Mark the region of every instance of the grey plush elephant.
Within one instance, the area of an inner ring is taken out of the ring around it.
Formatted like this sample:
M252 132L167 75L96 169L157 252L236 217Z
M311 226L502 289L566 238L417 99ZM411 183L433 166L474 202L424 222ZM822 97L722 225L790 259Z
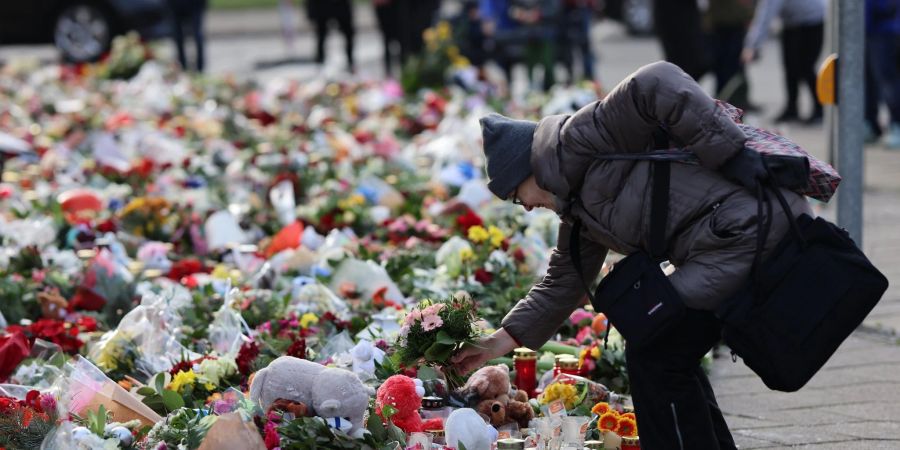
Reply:
M371 398L375 393L373 389L364 385L355 374L347 370L327 367L310 361L288 356L282 356L273 361L265 368L256 373L250 386L250 399L266 410L278 399L284 399L304 403L314 415L327 419L348 420L352 425L349 431L349 435L360 436L364 430L364 416Z

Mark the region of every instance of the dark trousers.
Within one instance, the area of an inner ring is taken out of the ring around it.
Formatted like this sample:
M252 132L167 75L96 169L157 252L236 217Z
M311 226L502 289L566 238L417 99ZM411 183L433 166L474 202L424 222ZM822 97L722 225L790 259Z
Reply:
M801 82L807 86L812 96L814 105L814 116L821 116L822 108L816 97L816 70L815 65L822 48L824 36L824 24L819 24L790 27L783 30L781 35L782 57L785 73L785 80L787 92L787 101L784 112L789 115L797 115L799 90Z
M375 6L375 12L378 26L382 36L384 49L383 59L385 75L390 78L392 72L392 65L394 61L392 49L395 43L398 51L400 50L401 40L398 5L397 1L391 1L381 5Z
M559 43L557 47L569 77L570 83L576 79L574 65L576 54L580 55L582 68L581 79L594 80L594 57L591 46L590 31L592 16L592 10L588 8L576 8L564 12L563 26L558 33Z
M703 37L702 22L697 0L654 0L654 17L667 19L656 21L656 32L662 46L665 60L682 68L687 74L696 79L700 78L708 71L710 63Z
M693 450L736 449L735 445L725 420L717 404L713 390L700 364L703 356L721 339L721 324L711 312L689 309L677 325L651 344L641 349L626 348L626 359L641 442L641 448L645 450L669 449Z
M749 108L749 87L744 67L740 60L746 31L744 26L719 26L714 28L708 37L710 55L712 56L712 68L716 81L716 98L726 101L739 108L745 109Z
M898 46L898 36L888 35L868 35L866 39L866 120L876 134L880 134L880 127L878 123L878 108L881 101L886 104L890 113L890 123L900 123L900 69L898 69L898 57L900 53Z
M172 12L174 21L173 32L179 64L185 70L190 70L187 59L185 45L185 38L188 33L192 34L196 50L196 57L194 69L199 72L203 72L205 64L204 43L203 18L206 7L206 1L170 0L169 4Z
M311 2L316 2L315 11L310 17L315 22L316 36L316 62L320 64L324 63L325 57L325 44L330 24L336 22L340 31L343 35L345 40L345 51L349 67L352 71L355 67L353 55L354 47L354 39L355 29L353 23L353 18L352 5L350 0L308 0Z

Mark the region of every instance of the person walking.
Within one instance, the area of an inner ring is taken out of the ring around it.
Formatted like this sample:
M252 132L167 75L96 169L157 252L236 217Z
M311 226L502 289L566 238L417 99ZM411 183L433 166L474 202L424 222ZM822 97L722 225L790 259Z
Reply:
M336 23L345 40L345 52L349 71L355 74L354 49L354 43L355 29L353 21L353 8L351 0L307 0L306 4L308 18L314 23L316 34L316 62L321 65L325 60L325 45L328 32L331 23Z
M768 35L772 20L777 16L781 19L783 28L781 34L782 59L783 63L787 96L784 108L774 121L779 122L791 122L800 120L798 106L799 87L802 82L807 86L812 98L813 112L804 120L809 123L819 123L823 116L823 109L817 98L816 91L816 74L815 65L823 46L826 5L825 0L759 0L752 24L745 39L742 61L747 64L755 60Z
M702 18L697 0L653 0L656 33L662 46L665 60L679 66L695 79L699 79L709 71L711 63L707 50L702 27Z
M749 82L741 55L747 29L753 18L754 10L754 0L710 0L705 16L708 43L712 57L712 71L716 80L716 97L746 111L756 109L749 101Z
M381 33L384 50L383 58L384 70L385 76L389 78L393 75L392 66L395 61L401 64L399 54L401 43L401 39L399 17L399 4L397 0L374 0L373 3L380 33ZM397 58L394 58L394 50L398 51ZM401 66L398 71L398 76L401 69Z
M463 349L453 358L454 368L464 374L520 346L539 349L585 298L584 283L595 280L609 250L626 255L649 250L651 164L647 161L598 159L597 155L619 153L638 154L657 148L658 130L664 127L670 140L681 144L699 159L700 164L671 164L668 210L664 234L665 255L676 269L667 279L687 308L685 314L655 339L637 349L626 342L627 367L643 449L732 449L736 447L700 362L704 354L720 340L722 326L713 311L748 282L757 244L757 223L772 222L762 257L771 253L790 228L786 214L757 215L757 199L751 189L767 173L759 153L745 147L746 135L687 73L671 63L661 62L643 67L620 83L607 97L586 106L572 115L549 116L536 123L491 115L481 119L488 186L493 195L529 209L541 207L555 211L560 217L558 242L551 255L546 276L507 314L496 332ZM580 224L582 274L574 268L569 236L576 224ZM802 196L782 189L793 215L813 214Z
M900 47L897 42L900 38L900 0L866 0L866 109L865 116L869 140L875 140L882 133L878 118L879 105L883 102L887 105L889 116L888 131L883 142L889 148L896 149L900 148L900 70L897 65L900 61Z
M203 20L207 6L207 0L168 0L169 5L173 20L173 33L179 64L183 70L194 70L201 73L205 66L205 60L204 43L205 39L203 25ZM185 47L185 38L188 34L192 35L195 46L195 59L193 65L189 65Z
M558 39L557 52L560 60L562 60L568 74L569 83L579 79L594 80L594 65L595 61L590 38L591 25L595 7L595 0L562 0L563 4L562 11L560 15L560 29L557 35ZM576 57L581 60L581 71L580 76L576 77L575 66Z

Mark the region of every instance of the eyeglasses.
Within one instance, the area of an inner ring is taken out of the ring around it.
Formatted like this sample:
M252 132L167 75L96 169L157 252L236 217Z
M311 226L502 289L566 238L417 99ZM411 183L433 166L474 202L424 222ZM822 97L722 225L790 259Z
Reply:
M514 205L523 205L523 202L518 198L517 194L518 186L514 191L511 198L513 199L511 200Z

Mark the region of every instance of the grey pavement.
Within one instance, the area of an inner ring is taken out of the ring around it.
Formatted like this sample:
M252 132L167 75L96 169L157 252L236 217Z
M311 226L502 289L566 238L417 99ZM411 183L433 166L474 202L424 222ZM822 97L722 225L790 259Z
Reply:
M900 150L889 150L878 144L865 149L864 235L862 248L891 281L891 288L861 328L840 349L820 373L799 393L786 394L769 391L740 361L735 364L726 356L715 361L711 377L727 420L741 448L775 448L806 447L817 449L900 449L900 347L897 340L900 329ZM307 80L323 76L339 76L345 68L341 37L334 31L327 44L328 57L322 69L309 62L314 44L307 22L296 13L299 33L291 51L280 35L280 16L276 10L211 12L207 20L209 72L216 74L231 73L238 77L266 81L280 79ZM774 126L770 119L779 112L784 93L778 43L773 40L765 44L760 61L750 67L751 97L763 112L746 116L747 122L776 130L792 139L816 157L828 160L826 126ZM634 70L661 57L660 47L654 39L628 37L619 25L606 22L595 25L591 35L598 56L597 71L600 80L608 89ZM382 78L381 58L382 46L370 11L358 8L359 30L356 37L358 77L366 79ZM17 46L0 48L0 59L26 55L51 60L55 52L48 46ZM837 213L834 201L829 205L815 204L816 211L832 220ZM172 57L171 44L162 44L162 57ZM520 92L527 87L519 80L512 90ZM711 90L710 78L701 83Z

